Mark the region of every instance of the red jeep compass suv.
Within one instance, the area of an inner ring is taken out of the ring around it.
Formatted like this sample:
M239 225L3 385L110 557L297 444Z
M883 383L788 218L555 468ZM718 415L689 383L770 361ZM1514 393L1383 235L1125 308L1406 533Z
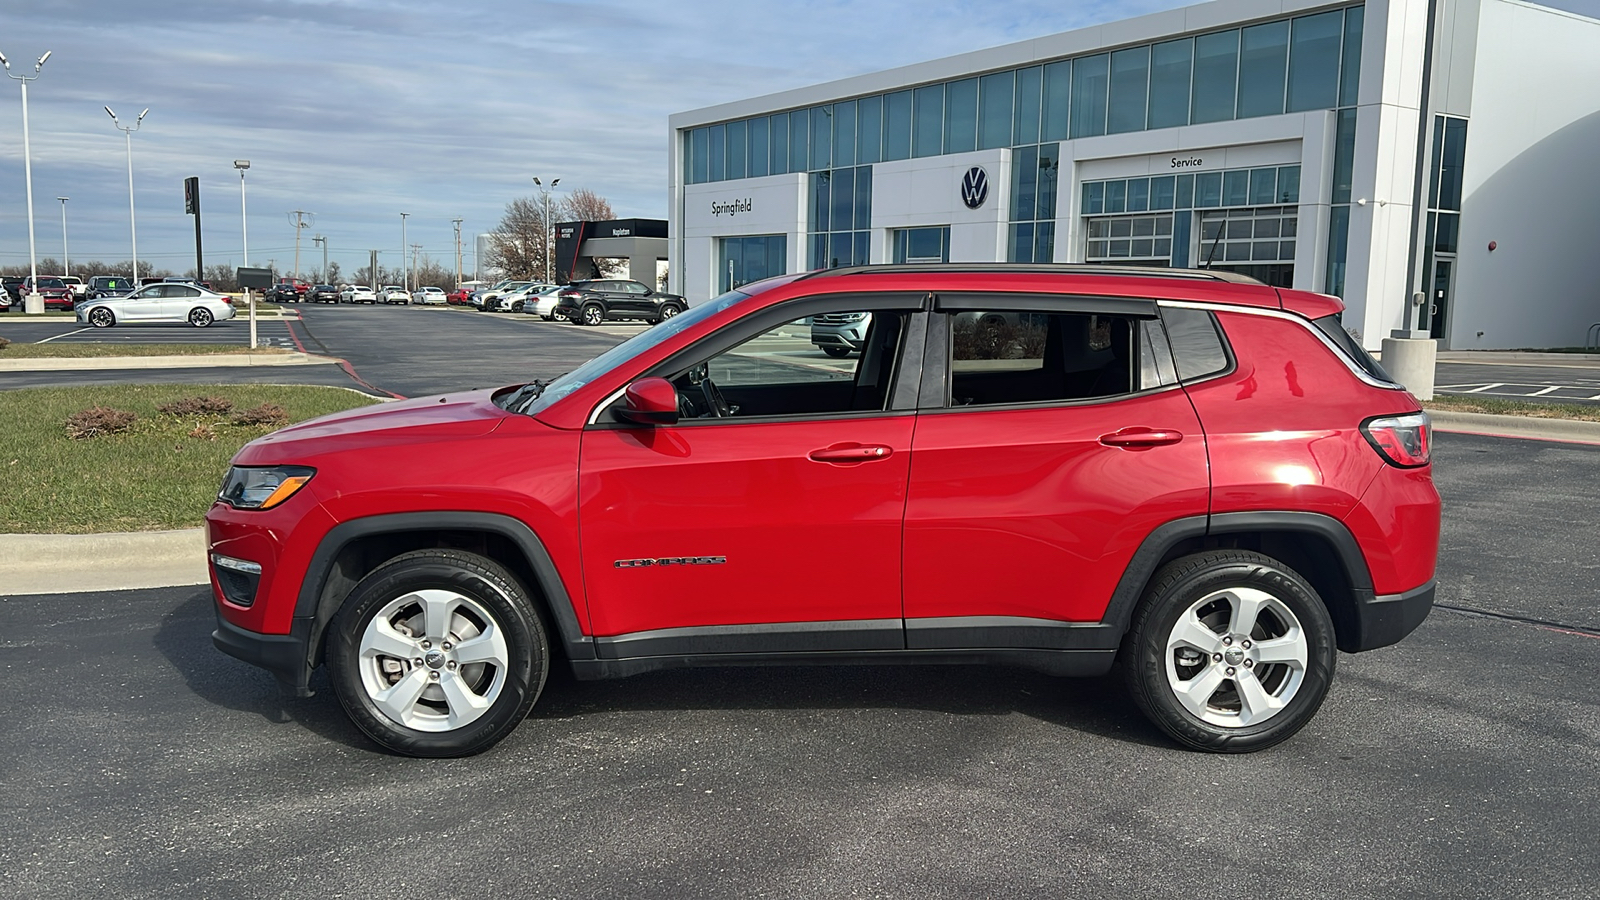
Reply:
M701 303L549 382L383 404L302 423L258 439L239 451L207 520L220 649L270 670L290 693L306 697L313 668L326 663L336 696L358 727L391 751L421 756L463 756L493 746L529 713L555 659L583 678L609 678L686 665L928 662L1020 665L1061 675L1099 675L1117 667L1142 711L1178 743L1211 751L1253 751L1289 738L1314 715L1329 688L1337 655L1394 644L1424 620L1432 604L1441 504L1431 479L1429 419L1339 325L1340 301L1211 271L949 265L856 267L770 279ZM871 315L859 352L831 357L811 342L808 320L841 312ZM431 461L465 455L480 464L450 468Z

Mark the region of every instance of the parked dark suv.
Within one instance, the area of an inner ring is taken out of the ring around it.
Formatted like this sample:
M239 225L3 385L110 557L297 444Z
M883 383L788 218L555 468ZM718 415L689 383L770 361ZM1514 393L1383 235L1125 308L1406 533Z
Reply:
M134 287L131 279L124 276L103 276L93 276L89 282L87 293L88 299L98 299L108 297L122 296L133 291Z
M583 678L615 678L686 665L946 663L1012 664L1063 676L1119 673L1137 705L1177 743L1217 752L1255 751L1291 737L1314 716L1329 688L1338 655L1397 643L1430 612L1440 525L1427 415L1340 326L1341 301L1222 273L1082 266L867 266L767 279L705 302L548 382L392 402L295 425L249 443L235 457L207 521L218 648L271 670L290 693L305 697L321 664L341 704L361 730L391 750L425 757L485 750L526 719L555 663ZM860 349L838 359L806 341L805 321L838 312L871 315Z
M688 308L682 296L657 291L635 280L598 279L573 282L560 292L554 315L579 324L594 326L609 320L637 319L653 323L675 316Z

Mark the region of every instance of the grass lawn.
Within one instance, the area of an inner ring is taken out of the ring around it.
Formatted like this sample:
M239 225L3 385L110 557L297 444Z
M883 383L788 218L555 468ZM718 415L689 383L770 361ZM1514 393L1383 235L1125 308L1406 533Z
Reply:
M1422 402L1423 408L1443 411L1508 415L1538 418L1568 419L1600 422L1600 406L1560 403L1539 403L1474 396L1436 395L1433 399Z
M254 350L240 344L190 344L172 343L168 344L106 343L52 343L12 343L0 349L0 359L55 358L139 357L148 356L240 354L282 354L290 351L279 348L258 348Z
M174 417L157 412L158 406L189 397L222 397L231 400L238 411L268 403L280 404L293 422L376 402L355 392L333 387L253 385L111 385L0 391L0 507L0 533L94 533L182 528L200 525L218 489L230 459L242 445L274 428L230 424L228 415ZM127 433L76 440L69 438L64 424L68 416L97 404L137 413L138 419Z

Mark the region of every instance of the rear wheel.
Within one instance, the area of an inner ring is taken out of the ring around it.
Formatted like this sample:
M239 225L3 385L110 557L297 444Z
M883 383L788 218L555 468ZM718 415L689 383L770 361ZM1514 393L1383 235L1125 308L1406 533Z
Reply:
M597 326L603 323L605 319L605 313L603 307L595 302L583 306L579 314L579 321L585 326Z
M196 307L188 314L188 322L195 327L202 328L209 326L213 320L213 316L210 311L202 307Z
M826 345L821 348L829 357L836 358L845 358L851 352L849 348L830 345Z
M115 324L115 317L111 310L105 307L96 307L89 312L88 319L89 323L95 327L100 328L110 327Z
M544 629L524 586L507 570L490 559L462 551L434 549L410 552L385 563L358 584L331 623L326 654L334 689L347 714L366 735L393 752L420 757L456 757L482 752L504 738L524 718L540 694L548 672L548 647Z
M1246 551L1224 550L1202 553L1174 561L1158 572L1140 605L1120 655L1124 677L1135 702L1151 721L1182 745L1217 752L1247 752L1270 747L1293 736L1316 714L1331 684L1336 658L1336 641L1329 613L1314 589L1289 567L1265 555Z

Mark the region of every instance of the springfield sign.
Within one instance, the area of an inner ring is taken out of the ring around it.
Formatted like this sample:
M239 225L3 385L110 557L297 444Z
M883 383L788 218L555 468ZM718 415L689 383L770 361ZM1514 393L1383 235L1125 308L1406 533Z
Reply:
M742 213L750 213L753 208L752 198L747 197L730 201L711 201L711 211L714 216L719 217L725 215L732 217Z

